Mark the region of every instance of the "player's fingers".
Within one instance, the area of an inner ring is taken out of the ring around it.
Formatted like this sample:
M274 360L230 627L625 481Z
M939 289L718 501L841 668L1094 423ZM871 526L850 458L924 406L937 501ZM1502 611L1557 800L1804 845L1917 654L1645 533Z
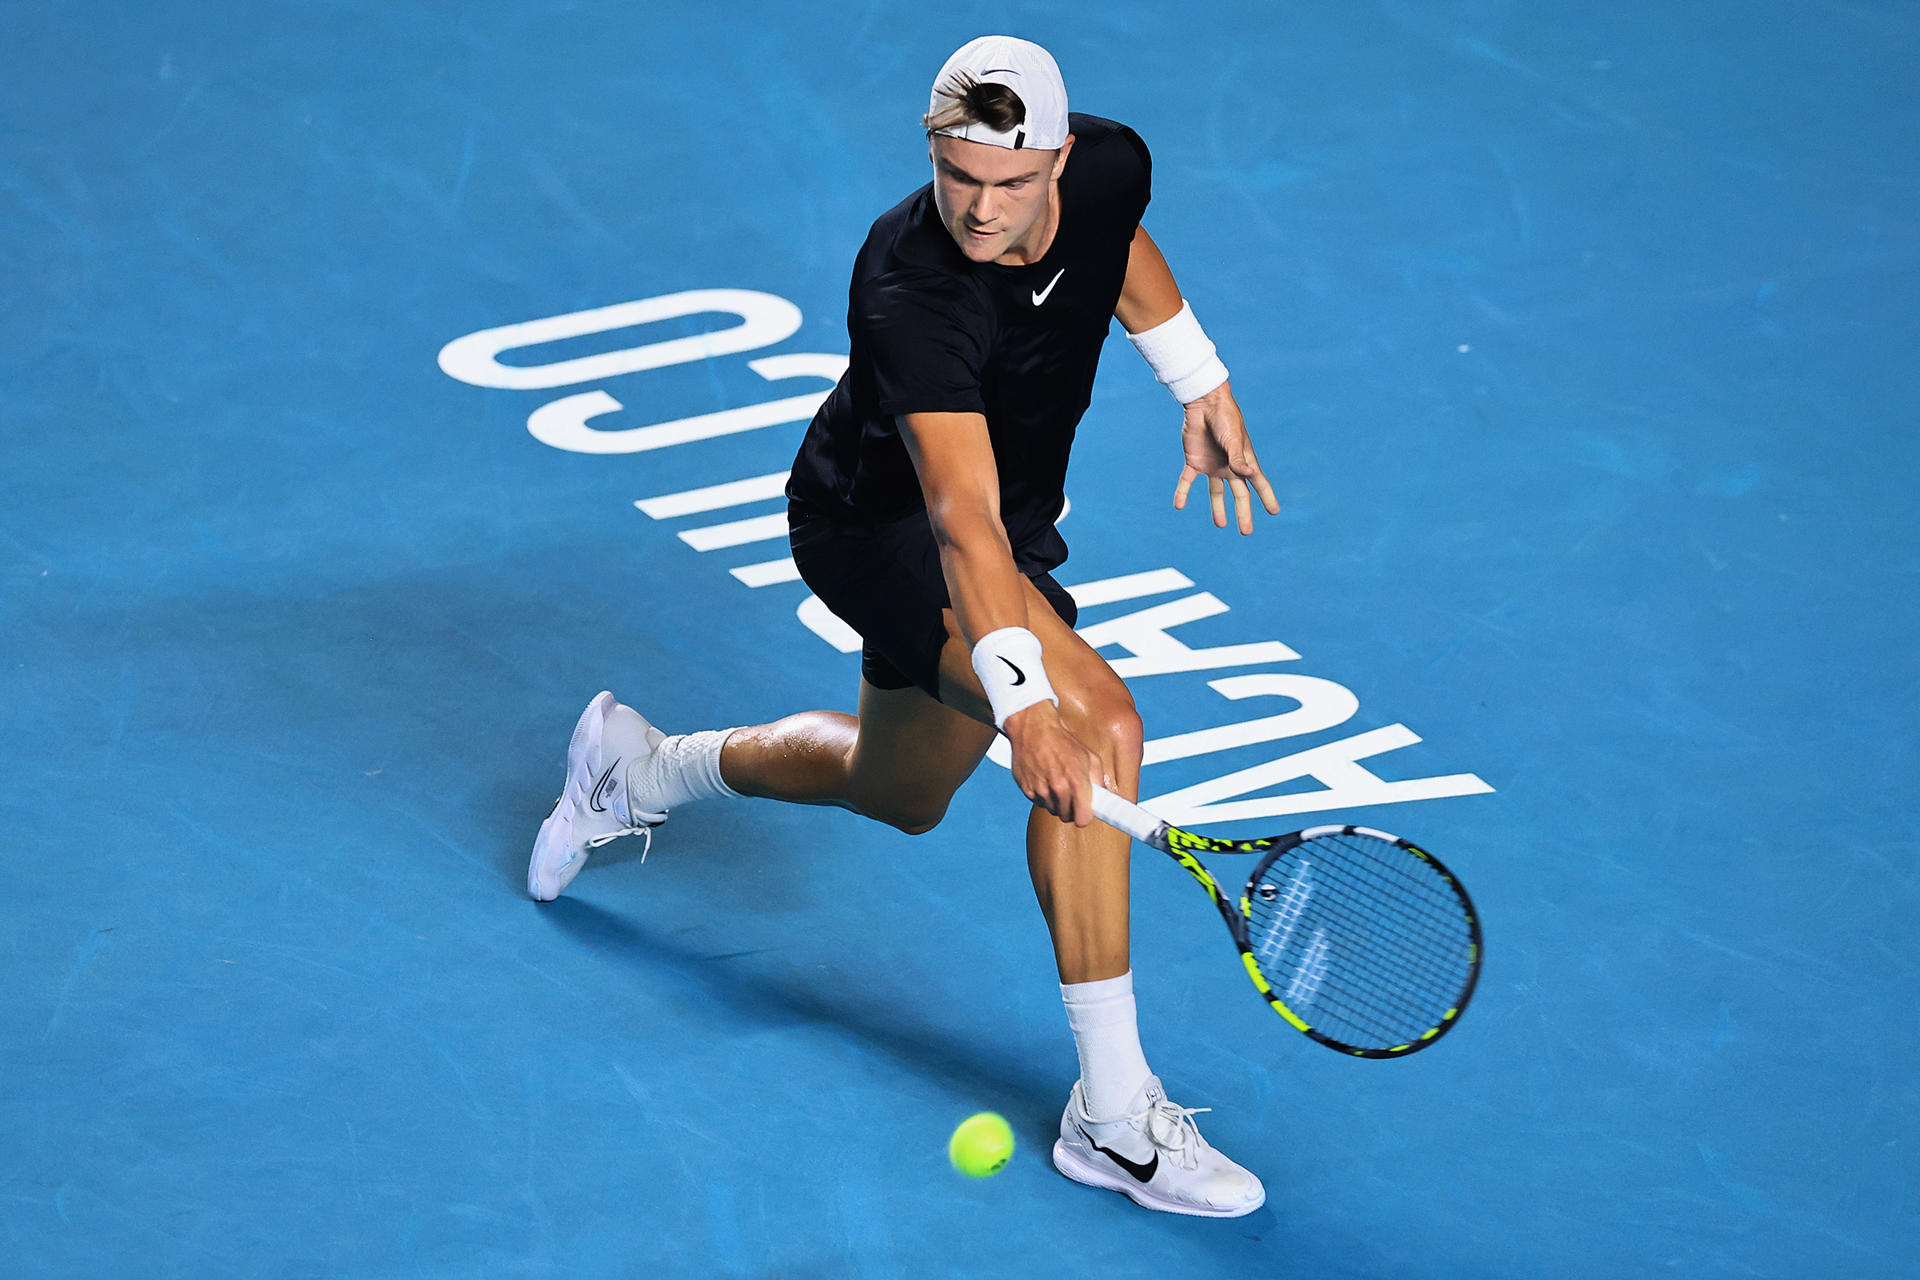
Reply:
M1073 821L1076 826L1085 828L1094 821L1092 801L1093 783L1093 761L1091 758L1076 779L1073 798Z
M1051 794L1052 802L1048 807L1050 812L1061 821L1079 825L1076 779L1074 774L1064 768L1053 778Z
M1240 533L1245 537L1253 532L1253 520L1252 505L1247 482L1236 474L1230 480Z
M1030 774L1016 772L1016 780L1022 792L1031 803L1057 817L1061 816L1062 805L1061 798L1062 790L1057 770L1049 769L1043 765L1038 771Z
M1230 460L1231 470L1250 484L1258 495L1269 514L1278 514L1280 508L1271 486L1259 464L1251 443L1243 438L1239 448L1235 450Z
M1262 471L1256 470L1250 479L1268 514L1277 515L1281 509L1271 485Z
M1225 508L1225 483L1217 476L1209 476L1209 488L1213 522L1217 528L1227 528Z
M1186 465L1183 469L1175 491L1174 504L1175 510L1184 510L1190 486L1199 473L1190 465Z

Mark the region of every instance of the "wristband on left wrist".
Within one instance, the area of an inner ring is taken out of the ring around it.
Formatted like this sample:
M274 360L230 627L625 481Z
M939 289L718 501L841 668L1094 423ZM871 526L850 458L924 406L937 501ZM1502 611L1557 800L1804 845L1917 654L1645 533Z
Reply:
M1181 310L1165 322L1136 334L1128 333L1128 339L1146 361L1157 378L1183 406L1209 393L1228 381L1228 371L1218 356L1215 346L1202 329L1189 304L1183 299Z

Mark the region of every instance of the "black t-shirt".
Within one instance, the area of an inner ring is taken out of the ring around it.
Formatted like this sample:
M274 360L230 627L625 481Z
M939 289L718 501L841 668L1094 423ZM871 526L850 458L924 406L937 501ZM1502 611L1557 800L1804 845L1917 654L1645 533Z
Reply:
M1062 214L1046 256L1027 266L973 263L960 250L940 220L930 184L876 220L853 268L848 318L850 365L809 426L792 471L787 493L802 513L865 524L896 520L924 507L923 491L896 424L896 415L919 412L978 412L987 420L998 469L1002 518L1017 566L1026 574L1049 570L1066 559L1066 547L1053 525L1061 511L1070 445L1091 397L1098 357L1122 289L1132 238L1150 197L1150 155L1134 131L1112 121L1075 113L1069 119L1075 141L1059 184Z

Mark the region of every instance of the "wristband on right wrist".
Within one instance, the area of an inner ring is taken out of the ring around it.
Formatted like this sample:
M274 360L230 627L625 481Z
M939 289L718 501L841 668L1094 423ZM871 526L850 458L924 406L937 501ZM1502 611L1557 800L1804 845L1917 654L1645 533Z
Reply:
M1005 627L982 636L972 650L972 665L987 695L997 728L1004 729L1008 717L1039 702L1048 701L1058 705L1058 699L1048 679L1042 660L1042 646L1037 636L1025 627Z
M1228 371L1217 355L1216 348L1199 324L1189 304L1183 299L1181 310L1165 322L1136 334L1128 333L1128 339L1146 361L1157 379L1184 405L1212 391L1228 380Z

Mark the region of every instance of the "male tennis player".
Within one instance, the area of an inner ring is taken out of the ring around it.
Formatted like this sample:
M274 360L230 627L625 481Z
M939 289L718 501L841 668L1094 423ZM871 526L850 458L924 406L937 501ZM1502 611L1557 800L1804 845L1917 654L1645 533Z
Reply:
M1053 1162L1070 1179L1123 1192L1150 1209L1204 1216L1243 1216L1265 1201L1260 1180L1212 1148L1151 1072L1139 1044L1129 958L1129 838L1092 820L1092 784L1136 796L1143 728L1124 683L1074 631L1075 604L1049 573L1068 553L1058 531L1069 448L1089 398L1110 318L1117 317L1156 375L1185 406L1184 463L1173 505L1205 474L1216 524L1225 528L1224 489L1232 487L1242 534L1252 530L1250 487L1277 513L1216 354L1139 219L1149 200L1150 157L1137 135L1113 121L1070 113L1054 58L1030 42L993 35L964 45L938 73L925 119L934 180L877 220L856 260L849 298L850 367L811 422L788 483L792 552L807 585L864 639L858 715L809 710L766 725L666 736L607 692L590 702L573 732L564 793L539 832L528 874L533 898L557 898L599 843L649 830L686 801L743 795L845 807L913 834L933 829L1000 729L1011 740L1013 777L1034 804L1026 832L1030 874L1050 931L1081 1072L1063 1114Z

